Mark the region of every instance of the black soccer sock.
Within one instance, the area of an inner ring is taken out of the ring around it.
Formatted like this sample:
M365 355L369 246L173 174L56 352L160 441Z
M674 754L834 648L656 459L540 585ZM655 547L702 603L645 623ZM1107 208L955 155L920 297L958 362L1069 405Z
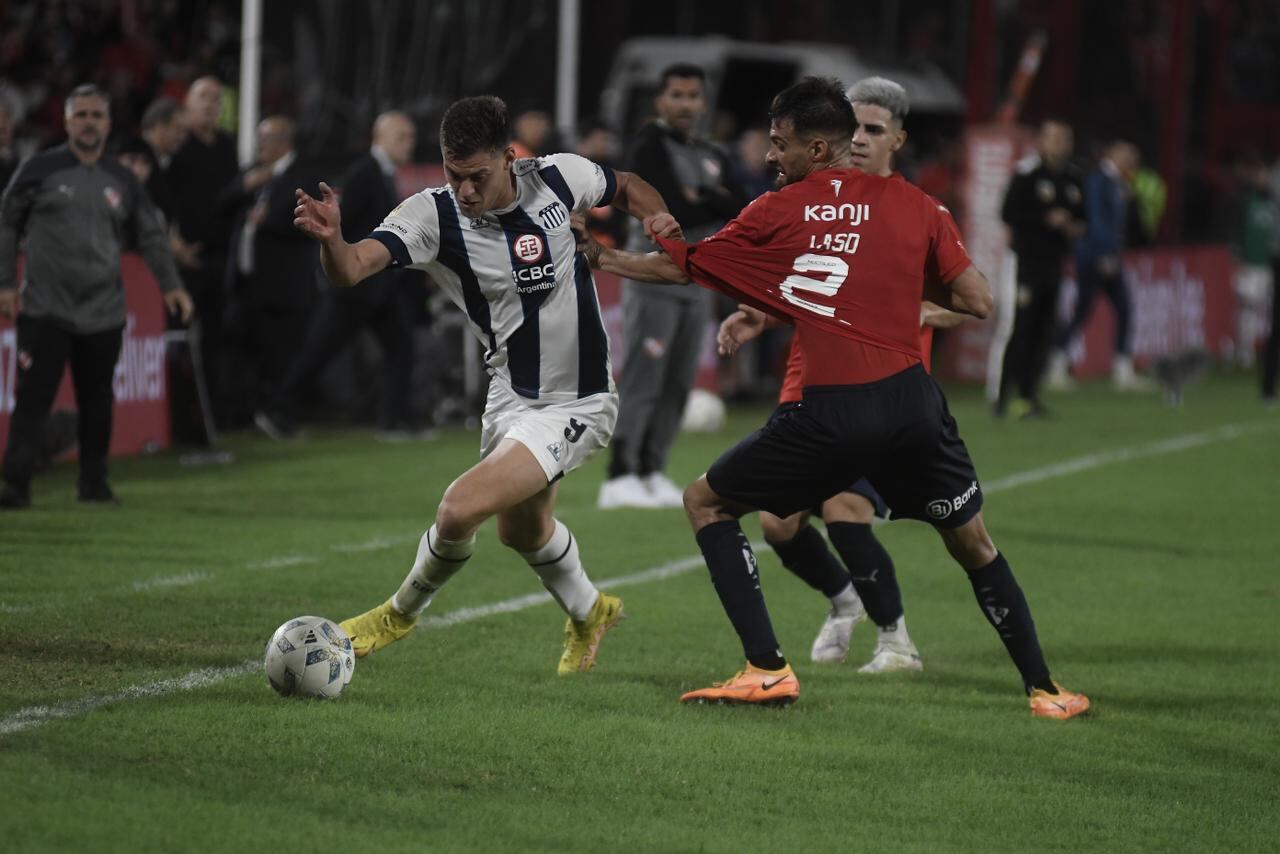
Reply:
M756 667L773 670L787 666L773 631L761 589L757 564L748 541L736 519L710 524L697 532L696 538L708 567L712 581L724 609L740 638L746 658Z
M1027 692L1037 688L1056 693L1039 644L1033 620L1026 599L1003 555L998 554L990 564L968 573L979 604L985 616L998 633L1021 675Z
M853 586L870 618L879 627L889 627L902 618L904 611L893 560L873 533L871 525L847 522L834 522L827 525L828 536L847 567Z
M844 590L850 584L850 576L829 549L824 538L812 525L805 523L791 540L770 544L786 568L810 586L830 598Z

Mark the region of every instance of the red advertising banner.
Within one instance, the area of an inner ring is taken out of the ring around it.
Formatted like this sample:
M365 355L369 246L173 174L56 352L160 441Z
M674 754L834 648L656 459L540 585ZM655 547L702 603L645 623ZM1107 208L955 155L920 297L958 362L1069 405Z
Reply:
M1228 355L1234 348L1236 297L1232 284L1235 264L1231 251L1221 246L1163 248L1129 252L1122 257L1132 303L1133 324L1131 345L1135 362L1141 367L1157 357L1195 348L1201 349L1218 358ZM1069 350L1075 377L1103 376L1109 373L1114 346L1114 316L1109 302L1101 295L1096 299L1093 315ZM949 337L944 359L947 375L960 381L983 382L987 379L986 367L996 329L991 322L969 322L956 329ZM1075 304L1076 290L1073 270L1068 269L1059 310L1060 319L1069 318Z
M155 279L143 261L136 255L125 255L122 260L122 274L126 293L127 319L121 354L116 366L114 380L115 403L113 431L110 452L113 456L138 454L168 447L171 441L166 382L165 308ZM16 332L12 320L0 318L0 445L7 443L10 419L14 406L18 359ZM76 409L69 371L64 376L55 399L54 409Z

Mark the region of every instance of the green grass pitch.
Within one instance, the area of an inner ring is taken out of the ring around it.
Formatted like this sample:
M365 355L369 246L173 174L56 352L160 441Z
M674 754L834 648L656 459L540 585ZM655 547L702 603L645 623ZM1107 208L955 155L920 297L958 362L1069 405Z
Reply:
M359 665L347 693L331 703L279 699L252 661L276 625L301 613L341 619L384 600L403 576L444 487L476 457L477 435L455 431L430 444L382 445L363 432L315 431L307 441L279 445L249 434L230 438L234 465L184 469L174 453L113 464L121 508L83 507L74 501L74 468L63 466L35 482L35 510L0 516L0 846L4 851L258 851L286 849L397 851L1025 851L1065 846L1084 851L1274 851L1280 772L1280 677L1278 671L1280 416L1258 407L1251 378L1222 375L1191 391L1184 409L1168 410L1153 396L1119 396L1101 385L1051 399L1060 417L1044 423L992 422L975 391L952 389L952 406L987 489L986 522L1026 591L1055 678L1093 697L1093 713L1068 723L1031 719L1011 663L931 529L910 521L877 528L898 566L911 632L924 658L924 673L868 677L854 671L870 654L874 632L860 626L848 663L818 666L806 659L826 603L761 551L762 581L777 631L801 678L802 699L788 710L679 706L679 693L732 675L742 657L679 511L598 511L593 503L605 466L599 457L563 483L559 515L579 537L585 566L604 590L617 578L630 618L605 639L596 670L584 677L556 678L564 617L551 602L487 609L541 590L531 570L498 543L492 521L481 530L475 558L431 606L432 624ZM720 434L682 436L670 468L676 480L692 479L766 413L737 411Z

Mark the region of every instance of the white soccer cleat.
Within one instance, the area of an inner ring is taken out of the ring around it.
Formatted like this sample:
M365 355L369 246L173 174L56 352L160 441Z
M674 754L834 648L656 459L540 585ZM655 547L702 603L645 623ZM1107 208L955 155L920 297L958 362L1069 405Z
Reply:
M629 474L605 481L602 485L598 497L598 509L635 508L656 508L661 506L646 487L644 482L637 475Z
M866 619L866 612L860 608L856 614L839 616L833 610L826 618L811 648L811 661L819 663L838 663L844 661L848 652L852 631L856 625Z
M923 670L922 661L914 644L909 643L903 644L882 640L877 646L871 659L868 663L859 668L858 672L871 674L880 673Z
M683 508L683 491L669 478L662 473L655 471L646 476L642 481L645 487L658 506L668 508Z

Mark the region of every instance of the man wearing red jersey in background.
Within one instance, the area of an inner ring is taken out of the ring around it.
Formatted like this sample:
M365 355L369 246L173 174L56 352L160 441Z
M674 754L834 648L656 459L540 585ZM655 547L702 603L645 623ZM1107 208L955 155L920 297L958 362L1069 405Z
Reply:
M737 519L759 508L783 518L826 499L865 475L897 516L929 521L939 531L949 552L967 572L983 613L999 634L1022 677L1033 714L1065 719L1088 710L1088 698L1062 689L1050 678L1025 597L982 523L979 481L941 391L921 366L919 336L920 303L926 298L949 310L984 318L991 309L990 289L957 240L950 237L938 203L904 181L866 174L854 168L850 147L855 117L839 81L809 77L777 95L771 107L770 160L786 177L783 189L760 197L717 234L695 246L660 239L664 252L644 255L588 246L592 265L636 280L682 283L692 279L766 311L792 319L804 358L803 403L729 450L685 491L685 506L723 607L741 640L748 664L729 681L684 694L680 700L771 704L792 702L799 696L799 682L778 646L761 591L754 555Z
M877 643L871 659L858 670L868 674L922 670L921 658L907 631L903 605L893 560L872 531L875 517L887 518L888 507L865 477L823 503L818 511L805 510L784 519L762 510L759 519L764 537L786 568L830 600L830 610L811 648L813 662L844 662L855 625L868 618L877 626ZM850 146L853 165L867 173L903 180L892 168L893 156L907 139L903 123L911 102L900 84L878 76L857 81L849 91L856 125ZM770 325L784 322L747 305L723 321L717 338L721 354L728 355ZM962 322L965 317L925 301L921 308L920 354L927 371L934 328L947 328ZM803 365L800 347L791 346L777 411L774 418L801 403ZM815 511L824 522L828 536L844 565L833 555L822 535L808 521ZM943 213L951 241L961 238L951 215Z

